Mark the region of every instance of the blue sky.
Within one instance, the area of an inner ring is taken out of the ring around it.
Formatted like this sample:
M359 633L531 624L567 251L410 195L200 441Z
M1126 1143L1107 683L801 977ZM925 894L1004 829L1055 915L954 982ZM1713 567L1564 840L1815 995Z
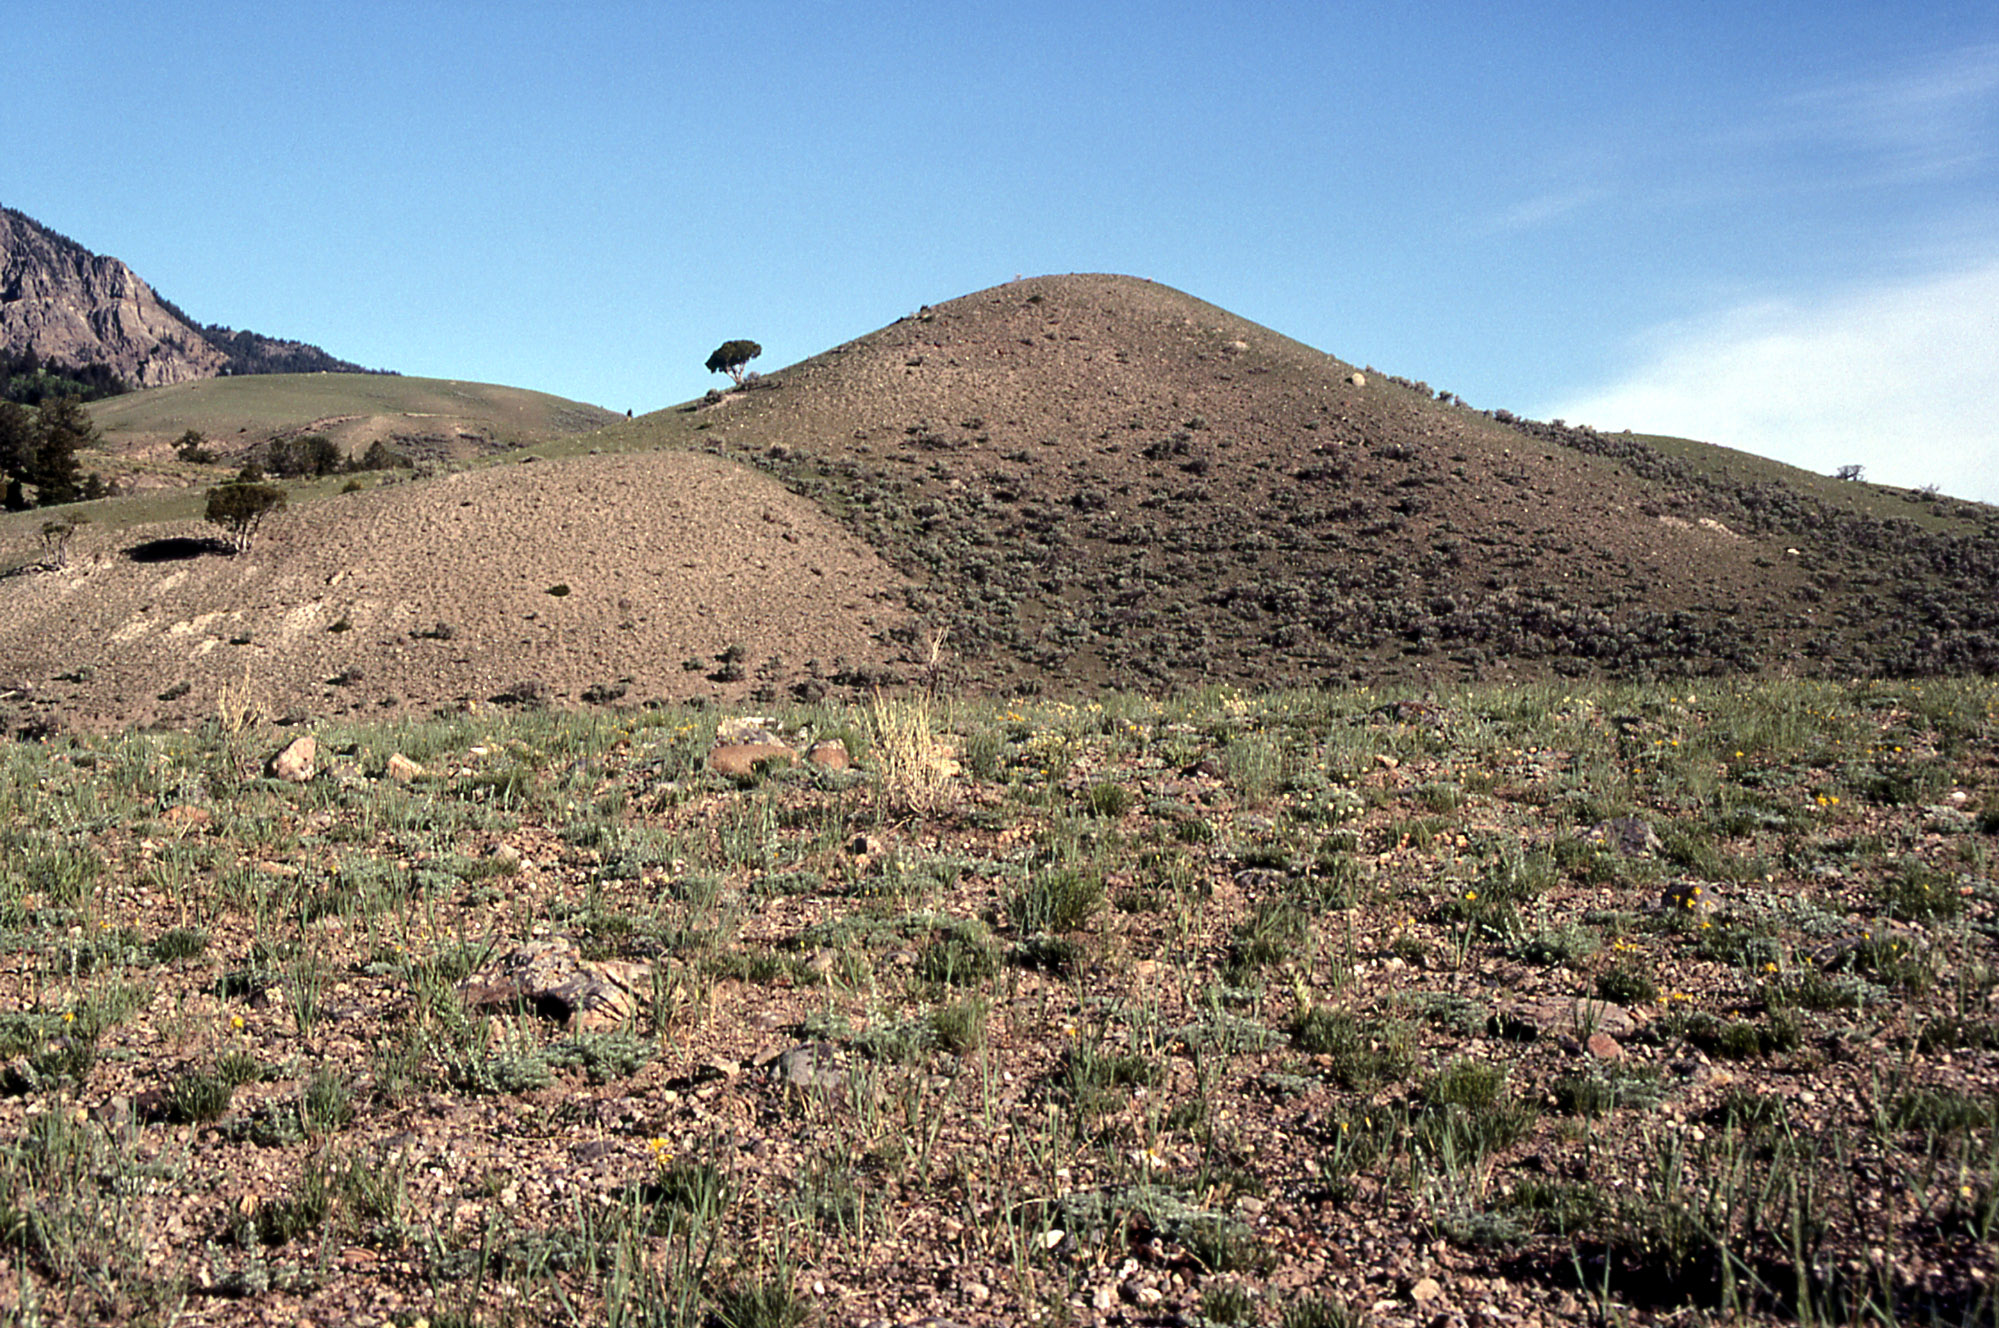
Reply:
M1999 502L1999 8L1991 4L1498 4L845 2L242 4L14 0L0 97L0 201L130 266L197 319L312 341L345 358L415 374L504 382L641 412L693 397L716 381L700 365L722 339L756 338L773 369L935 303L1024 274L1111 270L1160 280L1335 354L1531 415L1700 437L1824 470L1864 463L1869 477Z

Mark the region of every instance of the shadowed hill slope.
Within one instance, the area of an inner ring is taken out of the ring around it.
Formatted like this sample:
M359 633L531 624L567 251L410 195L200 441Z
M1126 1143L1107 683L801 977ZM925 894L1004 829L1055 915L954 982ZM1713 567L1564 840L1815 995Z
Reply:
M1252 684L1561 673L1677 674L1771 668L1843 673L1999 665L1999 623L1988 594L1999 563L1999 512L1955 503L1878 512L1881 491L1736 473L1718 449L1668 451L1639 438L1507 421L1333 358L1166 287L1122 276L1065 276L1019 281L933 307L776 374L761 387L611 428L606 438L705 447L763 468L835 513L921 585L910 595L929 632L945 631L968 685L1139 686L1226 680Z

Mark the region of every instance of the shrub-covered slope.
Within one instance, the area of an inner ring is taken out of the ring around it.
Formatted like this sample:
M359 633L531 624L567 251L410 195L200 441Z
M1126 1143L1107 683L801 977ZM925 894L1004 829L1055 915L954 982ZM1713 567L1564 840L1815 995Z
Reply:
M638 421L631 437L702 445L762 467L840 515L922 585L914 603L975 685L1156 686L1197 679L1266 683L1547 673L1679 674L1766 668L1838 673L1993 667L1999 656L1990 588L1999 565L1999 512L1954 502L1882 502L1888 490L1834 482L1712 449L1518 421L1346 363L1158 284L1122 277L1070 276L1019 281L929 308L727 396Z

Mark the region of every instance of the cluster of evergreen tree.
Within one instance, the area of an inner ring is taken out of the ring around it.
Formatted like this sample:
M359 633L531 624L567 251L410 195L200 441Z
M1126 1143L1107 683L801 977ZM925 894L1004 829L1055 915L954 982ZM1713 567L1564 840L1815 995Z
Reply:
M294 373L383 373L334 357L315 345L272 338L248 331L240 331L217 325L200 326L201 337L230 358L222 372L225 376Z
M49 400L66 397L89 401L122 394L130 389L108 365L100 362L79 366L68 366L44 360L31 348L17 353L0 350L0 400L24 406L38 406Z
M108 490L98 473L83 474L77 452L100 441L97 430L77 396L63 396L44 400L33 410L11 401L0 402L0 474L5 480L4 505L8 510L20 511L32 506L46 507L107 496Z
M349 459L333 441L324 435L308 434L290 438L275 438L265 445L260 472L287 478L322 477L334 474L410 467L411 463L407 456L390 448L380 440L374 441L362 456Z

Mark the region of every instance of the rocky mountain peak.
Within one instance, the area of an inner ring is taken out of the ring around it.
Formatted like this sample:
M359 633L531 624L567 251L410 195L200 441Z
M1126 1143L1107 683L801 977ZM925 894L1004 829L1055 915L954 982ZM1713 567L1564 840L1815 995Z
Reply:
M31 349L44 360L70 365L104 363L130 384L151 387L214 376L225 370L230 358L168 305L120 259L95 254L16 211L0 208L0 348L18 354Z
M225 375L327 372L368 372L313 345L215 325L197 325L118 259L96 254L17 211L0 207L0 352L17 358L31 350L45 362L76 368L103 363L122 381L134 387L154 387Z

